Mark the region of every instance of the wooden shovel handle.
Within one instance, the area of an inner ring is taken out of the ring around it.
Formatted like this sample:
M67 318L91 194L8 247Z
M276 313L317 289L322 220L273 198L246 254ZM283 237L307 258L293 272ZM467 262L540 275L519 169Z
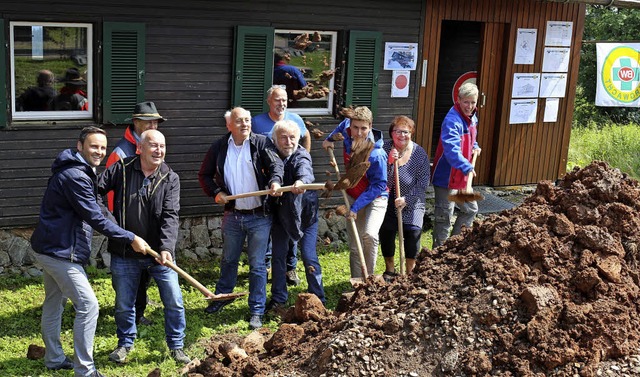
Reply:
M348 222L355 239L356 247L358 252L361 265L361 270L363 278L365 279L368 277L368 273L362 245L356 225L355 220L348 215ZM327 148L327 152L329 153L331 164L334 168L338 177L340 176L340 172L334 153L333 148ZM341 190L346 207L349 212L350 208L349 200L347 195L346 190Z
M402 208L397 209L398 238L399 246L399 251L400 265L399 267L401 276L405 274L405 257L404 240L403 229L402 212ZM394 169L396 194L396 198L401 197L400 185L399 176L399 162L397 158L394 162ZM395 205L395 202L392 204Z
M165 266L169 267L175 271L182 277L189 282L192 286L196 288L204 295L208 298L215 297L215 295L209 290L186 272L172 262L167 260L164 264ZM146 253L150 255L159 260L161 260L160 254L150 248L146 248Z
M477 158L477 155L476 150L473 150L472 155L471 166L472 164L472 169L469 173L467 177L467 181L466 192L468 193L472 191L473 169L474 170Z
M237 199L257 196L268 195L272 190L259 190L261 191L250 192L233 195L229 195L225 198L228 200L233 200ZM321 190L325 188L327 184L315 183L310 184L305 184L298 186L302 189L309 190ZM283 186L276 190L278 192L289 192L293 190L293 185L288 186Z

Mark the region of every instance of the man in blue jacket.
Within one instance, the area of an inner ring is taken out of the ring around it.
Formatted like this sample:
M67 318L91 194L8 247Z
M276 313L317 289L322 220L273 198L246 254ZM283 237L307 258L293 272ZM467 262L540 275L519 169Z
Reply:
M273 254L272 261L272 298L267 306L267 310L276 309L284 306L288 298L286 278L286 260L291 241L299 242L308 286L308 292L315 294L324 304L325 298L322 280L322 272L316 250L316 245L318 230L318 198L317 191L301 189L299 185L313 183L315 179L313 172L312 161L309 152L299 145L300 132L295 122L288 120L277 121L273 129L273 140L284 163L284 186L293 185L293 190L284 194L276 200L275 213L272 229Z
M38 261L42 266L45 292L41 322L43 339L46 349L44 363L49 370L74 369L76 376L103 376L95 367L93 359L93 344L99 311L99 304L83 268L90 260L93 228L111 239L130 244L136 252L144 253L148 245L143 239L121 228L105 217L106 208L98 204L95 168L100 165L106 154L107 141L106 132L98 127L86 127L81 131L76 152L70 149L62 151L51 166L53 174L49 180L41 205L39 222L31 238L31 244ZM65 356L60 339L62 313L68 297L72 302L76 313L74 321L74 361Z

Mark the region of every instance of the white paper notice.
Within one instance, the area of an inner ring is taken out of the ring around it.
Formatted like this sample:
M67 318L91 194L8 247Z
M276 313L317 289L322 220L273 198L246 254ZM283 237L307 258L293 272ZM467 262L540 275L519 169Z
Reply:
M561 98L565 97L567 78L567 74L562 73L558 74L547 73L543 73L541 78L540 91L539 97L543 98L552 97L556 97Z
M514 73L513 85L511 98L525 98L538 97L540 83L540 79L541 75L538 73Z
M410 71L408 70L394 70L392 76L391 97L408 97L409 93Z
M537 29L528 29L518 28L517 33L516 46L515 53L514 64L534 64L537 38Z
M511 101L510 114L509 123L512 124L535 123L536 121L537 106L538 100L536 99L515 99Z
M570 47L571 45L572 30L573 22L567 21L547 21L547 24L545 36L545 46L561 46Z
M542 72L568 72L569 63L570 57L570 48L558 47L545 47L543 57L543 61Z
M542 120L545 122L556 122L559 108L559 98L547 98L545 101L544 119Z

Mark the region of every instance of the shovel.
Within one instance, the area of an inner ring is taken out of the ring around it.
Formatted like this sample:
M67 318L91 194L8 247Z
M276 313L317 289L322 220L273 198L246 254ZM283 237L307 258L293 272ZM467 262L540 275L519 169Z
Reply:
M473 170L468 174L467 179L467 184L465 189L457 191L459 192L448 196L448 200L454 202L458 204L463 204L467 202L482 200L484 199L483 195L478 192L473 192L472 186L473 174ZM477 154L475 150L473 152L471 164L474 169L477 158Z
M353 286L363 282L368 276L367 268L363 250L356 224L353 218L348 217L348 222L355 239L357 249L360 261L363 278L351 278L350 281ZM340 176L340 172L334 153L333 148L327 148L330 158L330 163L334 168L338 176ZM349 210L350 206L347 194L345 189L342 189L341 192L343 196L347 210Z
M397 216L399 251L400 265L399 267L401 276L405 274L405 256L404 241L403 230L402 211L402 207L397 209ZM397 158L394 162L395 185L396 191L396 198L401 197L400 189L399 174L399 163Z
M230 195L226 196L226 200L232 200L250 197L267 195L271 193L271 190L260 190L258 191L248 192L234 195ZM307 190L330 190L333 188L328 181L327 183L323 184L318 183L306 184L300 185L299 188ZM288 186L283 186L276 190L278 192L289 192L293 190L293 185Z
M240 292L220 294L214 294L204 286L186 272L172 262L167 260L164 264L165 266L169 267L175 271L182 277L188 281L192 286L196 288L204 295L206 300L215 301L223 301L232 300L244 296L248 294L248 292ZM145 252L158 260L162 260L160 254L148 247Z

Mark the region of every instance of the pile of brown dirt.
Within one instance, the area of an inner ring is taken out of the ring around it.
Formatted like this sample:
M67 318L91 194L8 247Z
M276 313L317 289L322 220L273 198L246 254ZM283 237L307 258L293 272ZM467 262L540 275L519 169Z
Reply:
M601 162L595 162L585 168L571 172L556 187L550 182L541 182L534 193L519 207L490 216L436 250L421 252L415 273L410 277L400 277L390 285L371 278L368 284L357 289L339 312L309 316L307 321L281 327L265 350L255 351L242 360L232 362L214 353L189 375L222 376L459 376L484 375L507 376L594 376L599 362L635 353L640 345L640 310L638 303L640 281L638 247L640 243L640 189L637 182Z

